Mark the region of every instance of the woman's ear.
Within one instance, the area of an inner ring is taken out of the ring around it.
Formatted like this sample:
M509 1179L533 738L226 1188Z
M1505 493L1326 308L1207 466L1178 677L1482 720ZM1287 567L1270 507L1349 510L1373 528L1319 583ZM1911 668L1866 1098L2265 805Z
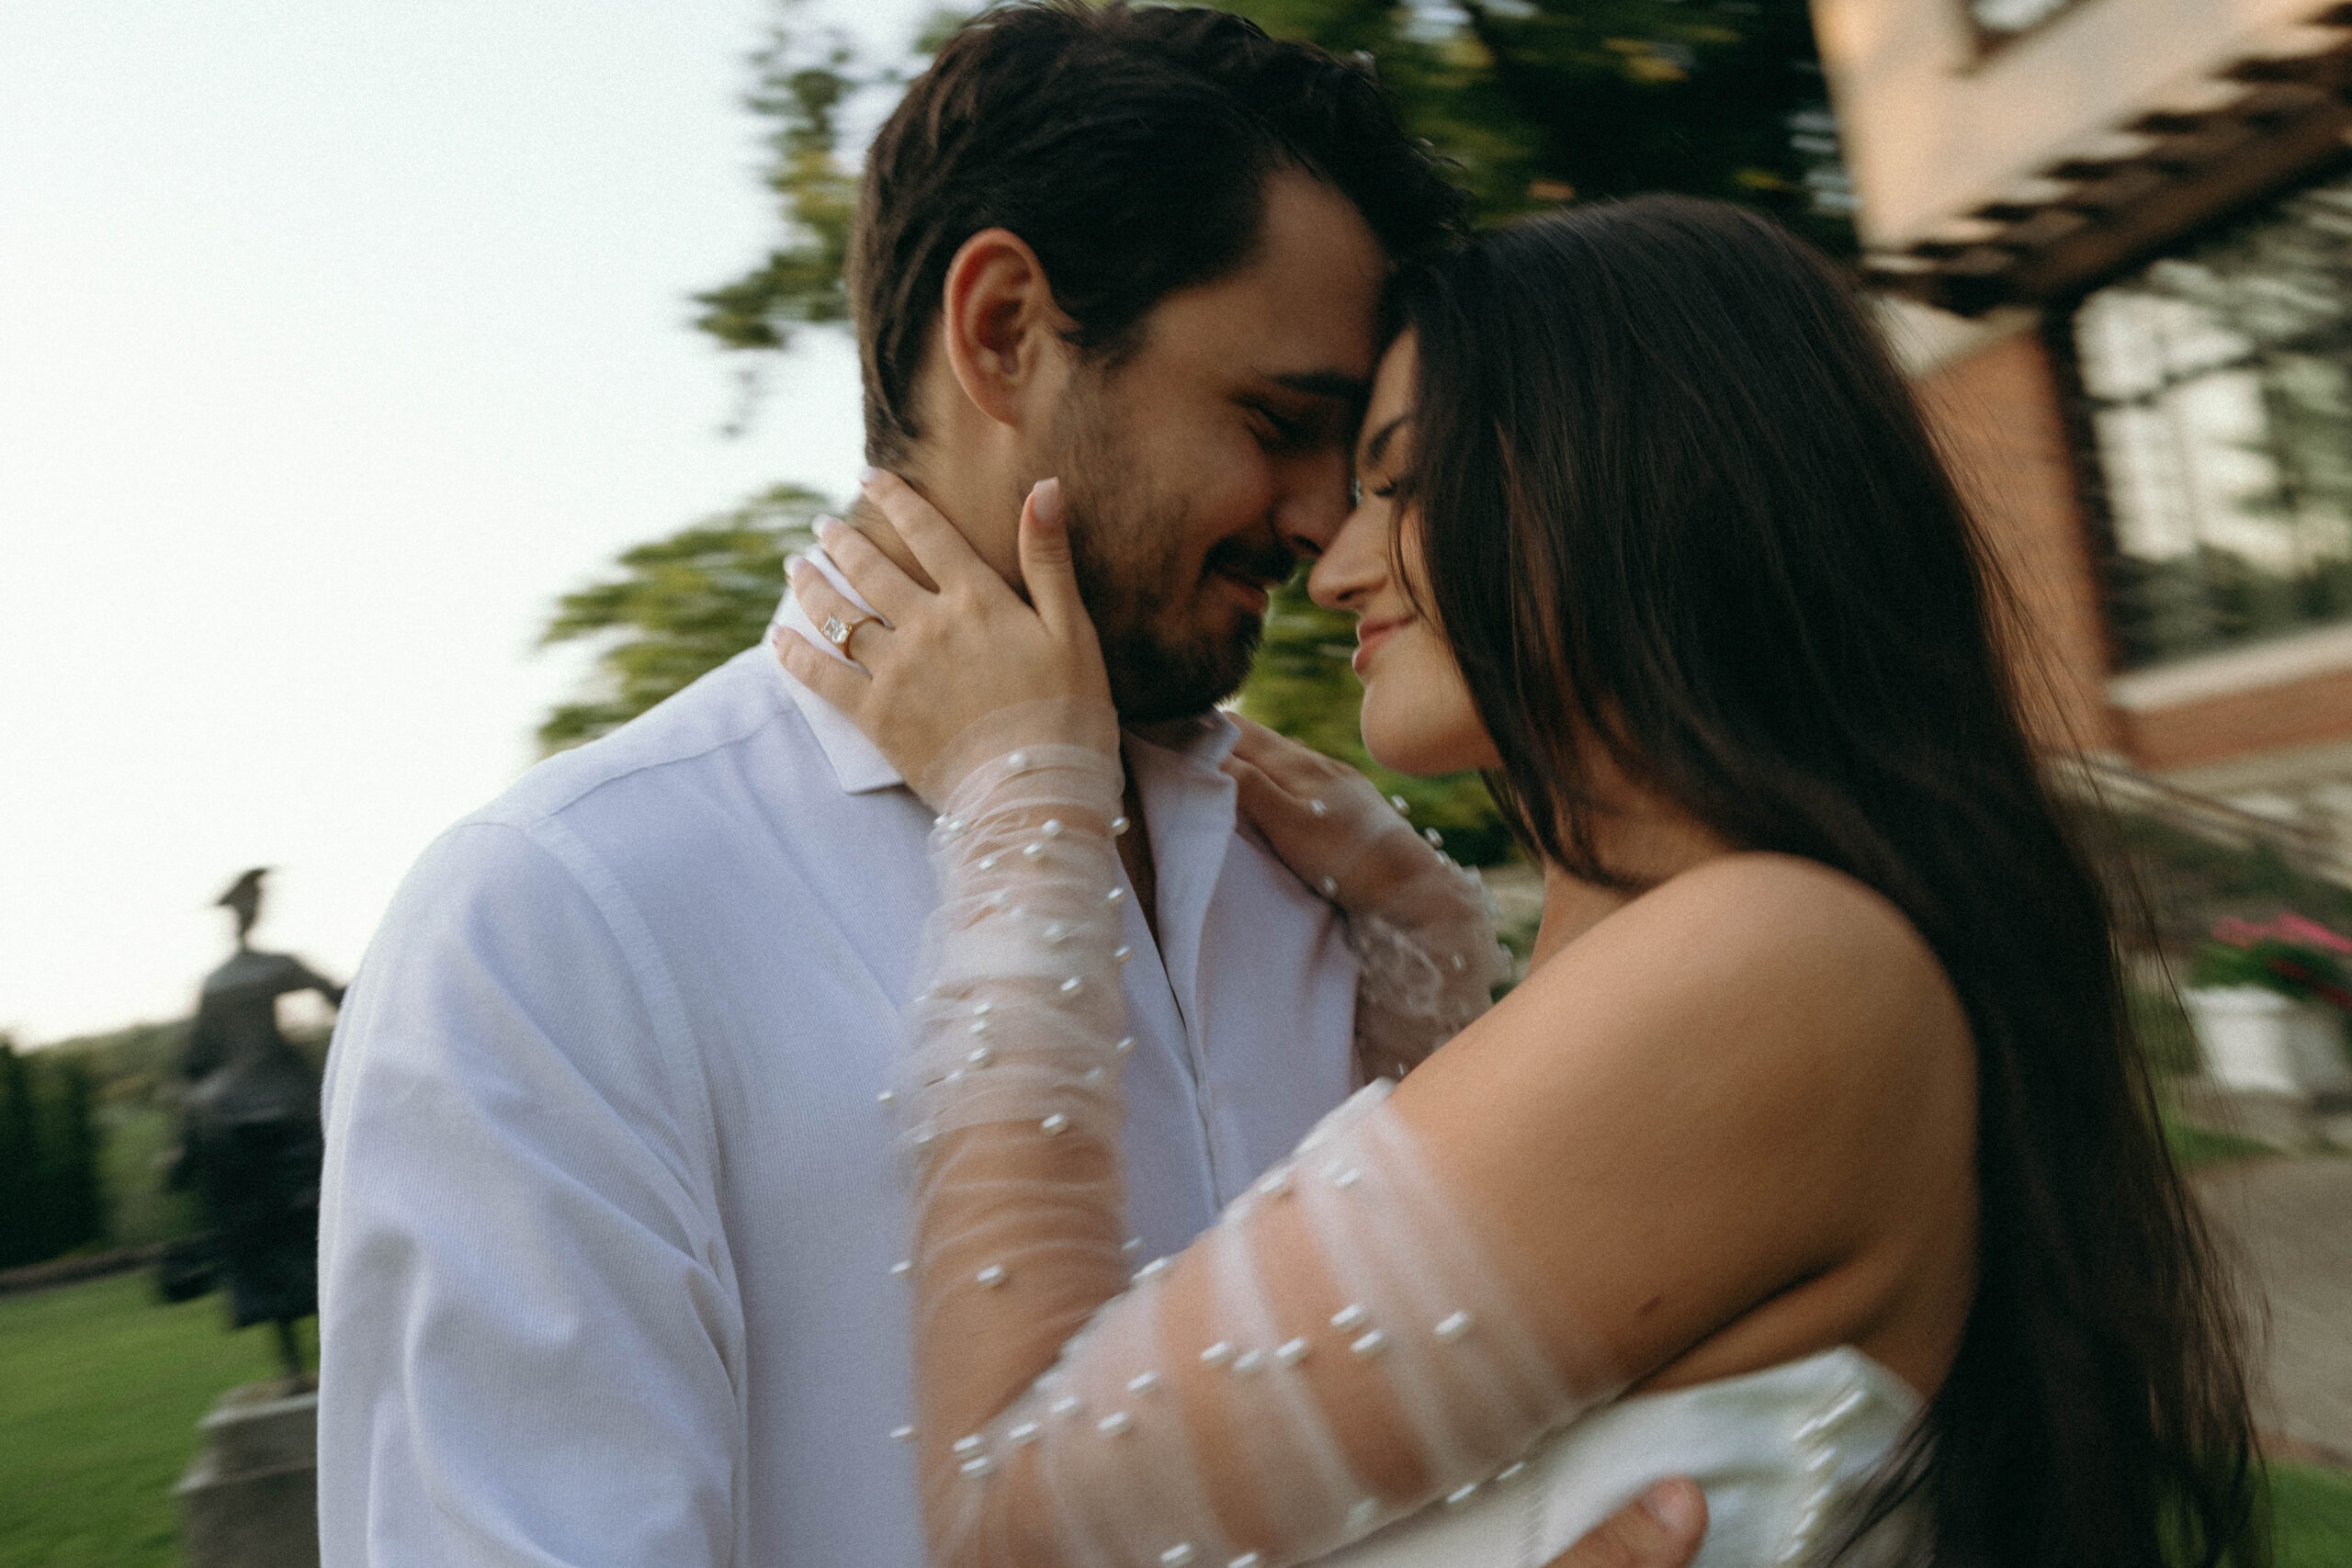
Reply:
M951 261L944 285L942 328L948 367L966 397L989 418L1003 425L1023 425L1041 383L1057 377L1064 349L1063 332L1071 324L1056 305L1043 265L1028 244L1008 230L991 227L966 240Z

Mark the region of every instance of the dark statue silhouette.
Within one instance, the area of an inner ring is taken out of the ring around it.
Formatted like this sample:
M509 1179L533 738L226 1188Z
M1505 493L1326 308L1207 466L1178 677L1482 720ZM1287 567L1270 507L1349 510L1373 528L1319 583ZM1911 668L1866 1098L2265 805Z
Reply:
M281 996L312 989L338 1007L345 991L288 954L254 951L247 940L260 910L265 868L246 872L218 902L236 913L237 952L203 982L197 1012L178 1066L182 1081L179 1155L170 1176L172 1188L195 1190L213 1228L214 1258L236 1327L272 1322L290 1381L305 1378L293 1325L316 1312L316 1245L322 1145L317 1077L277 1027L276 1001Z

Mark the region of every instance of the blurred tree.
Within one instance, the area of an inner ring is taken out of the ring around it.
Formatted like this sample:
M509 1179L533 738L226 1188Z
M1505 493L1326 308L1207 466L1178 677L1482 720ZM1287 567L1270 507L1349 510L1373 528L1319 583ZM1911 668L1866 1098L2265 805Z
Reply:
M40 1189L38 1119L31 1091L29 1065L7 1036L0 1036L0 1268L22 1264L38 1256L38 1219Z
M634 547L617 558L622 574L565 595L541 638L542 646L582 639L604 641L596 660L605 693L559 706L540 727L537 739L548 752L596 738L634 717L760 639L785 590L786 554L813 542L809 522L830 504L823 496L797 485L775 486L731 510L662 539Z
M869 62L842 29L809 26L803 20L807 0L781 0L785 20L752 59L755 83L746 105L772 123L766 184L777 197L786 226L785 240L751 273L695 298L705 310L695 324L729 347L776 351L787 347L793 325L845 321L849 308L842 276L857 179L841 162L839 114L845 102L862 91L897 82L896 73Z
M104 1237L106 1223L100 1172L100 1143L94 1113L93 1084L87 1066L77 1059L44 1054L41 1060L17 1051L8 1038L0 1035L0 1269L40 1261Z
M1663 188L1741 201L1771 211L1836 254L1852 253L1851 195L1825 95L1805 0L1227 0L1272 33L1373 58L1409 126L1453 162L1482 224L1575 200ZM782 243L752 272L698 297L701 328L729 347L774 355L799 326L847 319L842 273L856 184L841 147L844 110L866 95L876 101L901 89L905 62L880 58L842 30L811 24L808 0L781 0L777 28L756 56L750 107L771 121L769 181L785 223ZM1279 595L1268 617L1266 651L1243 696L1250 715L1360 764L1367 761L1356 738L1357 685L1346 664L1352 627L1314 608L1295 582ZM655 621L631 617L639 635L607 655L607 669L624 677L611 697L562 707L541 730L544 743L558 747L610 728L734 650L712 641L677 642ZM1476 864L1504 853L1508 840L1476 780L1405 781L1383 774L1384 784L1412 801L1416 820L1442 830L1455 854ZM616 582L568 599L548 641L608 628L628 585ZM965 13L938 11L915 44L918 62ZM699 529L644 548L700 558ZM623 561L634 575L671 561L633 554Z
M77 1057L63 1057L54 1062L50 1108L48 1206L52 1228L51 1244L56 1251L65 1251L105 1236L107 1214L101 1178L102 1146L96 1117L93 1076L87 1065Z
M1772 211L1837 254L1852 253L1851 196L1823 84L1806 0L1467 0L1443 7L1418 0L1230 0L1227 6L1280 36L1305 39L1341 54L1369 53L1410 128L1453 162L1482 224L1575 199L1666 189L1740 201ZM840 146L843 107L860 96L894 94L907 78L901 62L880 60L844 31L809 24L807 0L781 0L779 25L752 61L757 82L747 104L773 122L768 183L779 198L785 240L752 271L700 297L702 328L731 348L777 350L797 323L842 321L848 315L841 274L856 185ZM916 44L920 58L966 13L939 11Z

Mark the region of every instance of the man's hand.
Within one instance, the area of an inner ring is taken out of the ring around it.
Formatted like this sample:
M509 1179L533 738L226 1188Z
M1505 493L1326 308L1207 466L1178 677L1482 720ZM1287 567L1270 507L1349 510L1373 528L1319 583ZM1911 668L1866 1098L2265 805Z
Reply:
M1705 1532L1706 1505L1701 1488L1687 1480L1662 1481L1595 1529L1547 1568L1686 1568L1696 1554Z

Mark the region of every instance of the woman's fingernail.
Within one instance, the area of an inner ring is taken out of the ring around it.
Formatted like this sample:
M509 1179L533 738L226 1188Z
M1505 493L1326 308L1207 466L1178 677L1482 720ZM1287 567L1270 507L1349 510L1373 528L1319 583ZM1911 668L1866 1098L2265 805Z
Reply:
M870 466L861 468L859 479L860 488L871 488L886 477L884 471Z
M820 514L812 519L811 529L820 540L831 537L833 533L844 525L841 520L828 514Z
M1641 1496L1642 1507L1678 1540L1686 1540L1696 1536L1701 1528L1700 1503L1694 1495L1696 1488L1687 1482L1664 1481L1655 1484Z
M1050 525L1059 524L1063 519L1063 499L1059 478L1048 478L1039 481L1033 489L1032 499L1035 513L1039 520Z

